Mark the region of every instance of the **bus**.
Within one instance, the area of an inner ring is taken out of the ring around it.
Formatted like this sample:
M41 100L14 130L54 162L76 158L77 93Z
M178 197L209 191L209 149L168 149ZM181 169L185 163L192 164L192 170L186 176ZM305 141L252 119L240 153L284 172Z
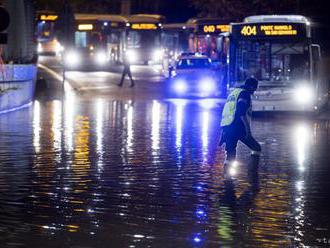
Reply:
M161 46L161 36L163 24L165 21L165 17L160 15L142 14L136 14L128 17L128 22L126 23L126 27L125 32L121 41L123 45L126 55L124 54L121 55L121 60L123 60L123 56L127 56L130 61L130 63L135 64L142 63L146 65L150 63L155 64L160 64L162 60L163 56L163 50Z
M226 57L222 52L226 50L222 46L223 42L222 41L223 37L221 34L229 31L230 25L229 27L229 22L225 22L223 19L213 18L201 18L197 19L192 19L188 20L187 25L195 25L195 29L193 33L189 36L189 48L190 52L196 52L200 53L205 54L210 57L213 62L222 61Z
M74 37L74 47L69 49L65 54L65 60L68 67L76 67L86 65L86 66L101 67L109 65L109 62L118 60L123 48L121 45L121 36L127 22L125 17L118 15L109 15L87 14L75 14L76 27Z
M56 13L47 11L41 11L37 13L36 28L36 34L38 45L38 54L43 55L58 55L61 51L61 46L57 39L56 40L55 31L55 23L58 18L58 16Z
M182 53L187 52L189 52L189 41L190 35L194 33L195 28L195 24L185 23L168 23L170 24L165 24L163 25L162 36L162 47L164 48L165 52L172 56L176 57Z
M170 77L169 68L174 66L176 59L183 53L189 52L189 39L190 35L194 32L195 28L195 24L179 23L171 23L169 24L164 24L163 27L161 41L164 52L163 61L162 65L163 71L165 77Z
M253 98L253 111L316 111L327 102L328 94L328 86L326 82L322 80L319 69L321 60L320 46L312 43L311 31L312 27L312 23L308 18L298 15L262 15L246 17L242 23L232 23L230 32L227 38L230 39L228 71L228 86L232 88L243 84L247 77L254 77L259 80L259 87Z

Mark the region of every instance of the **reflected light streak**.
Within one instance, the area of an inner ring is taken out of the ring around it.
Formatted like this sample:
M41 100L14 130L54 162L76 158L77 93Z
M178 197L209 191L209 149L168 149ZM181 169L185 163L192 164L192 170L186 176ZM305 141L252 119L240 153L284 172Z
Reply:
M154 100L153 102L152 113L152 149L153 151L158 150L160 149L159 145L160 137L160 133L159 135L160 129L160 104L158 101Z
M116 120L117 108L117 101L113 101L112 104L112 119L111 117L112 121L112 128L114 128L116 124Z
M200 243L202 241L201 234L202 233L197 233L193 235L193 241L196 243Z
M97 144L97 152L100 154L104 153L103 152L103 118L104 112L103 101L99 99L96 104L96 126Z
M267 187L259 191L255 196L253 203L254 207L253 211L250 212L251 218L249 234L252 239L259 243L258 247L292 247L292 241L284 238L287 234L287 228L288 226L286 221L291 214L289 207L292 201L292 198L290 188L290 182L283 172L283 174L278 174L277 179L268 180ZM264 199L272 199L270 203ZM282 175L284 178L280 178Z
M90 122L88 116L77 116L75 143L74 158L72 166L72 170L74 174L75 180L75 184L72 190L77 191L83 192L87 190L87 185L90 180L85 180L88 176L90 168L90 155L89 157L90 150L89 146L90 130Z
M40 103L39 101L35 101L34 105L33 120L33 142L36 154L40 152L40 135L41 127L40 118L41 112L40 107Z
M65 103L65 111L64 109L65 114L64 119L65 117L65 140L66 148L68 152L72 152L74 150L74 146L73 142L74 138L73 139L74 131L75 111L75 107L76 105L74 95L70 95L72 96L66 98Z
M294 143L295 141L297 152L297 156L298 168L300 171L304 171L305 169L305 163L308 144L310 141L310 137L311 131L308 127L304 125L299 125L301 126L296 127L295 136Z
M297 181L296 186L296 188L299 192L303 190L304 186L304 181Z
M200 107L206 110L208 110L218 107L216 106L220 103L218 99L203 99L198 102L198 103Z
M234 223L233 216L233 212L231 208L227 206L221 206L221 204L218 208L219 213L219 217L217 227L217 232L221 240L221 241L228 242L232 242L234 238L233 239L234 229L233 230Z
M207 154L208 140L209 122L209 113L205 111L202 115L202 139L203 151L203 155L205 155Z
M127 148L128 152L132 152L133 140L133 117L134 111L133 106L129 106L127 112Z
M61 148L62 138L61 134L62 116L62 103L59 101L57 100L53 102L53 109L52 124L53 140L53 146L55 151L60 153L56 153L55 161L60 162L61 158Z
M100 99L99 99L96 104L96 128L97 148L96 148L98 155L98 170L103 168L103 156L104 152L103 145L103 126L104 108L104 102Z
M301 173L300 178L297 182L296 180L295 189L296 187L295 194L296 194L295 198L296 202L295 207L295 212L294 221L295 219L294 228L294 233L295 231L294 239L299 245L303 245L302 241L303 242L305 234L304 230L305 222L305 210L304 212L305 204L305 182ZM298 170L303 173L305 170L307 154L308 154L308 149L312 139L313 130L306 125L302 124L295 128L294 137L294 141L296 146L297 156Z
M186 102L187 101L182 100L178 100L173 103L176 105L176 148L179 149L182 147L182 124L184 116L184 109Z
M305 225L305 212L304 210L305 206L304 187L304 181L299 179L296 183L296 199L295 218L295 226L294 224L295 235L294 240L297 242L301 242L303 241L304 233L303 229Z
M237 175L238 171L238 167L239 165L238 161L234 161L228 166L230 166L229 170L229 174L230 176L234 176Z

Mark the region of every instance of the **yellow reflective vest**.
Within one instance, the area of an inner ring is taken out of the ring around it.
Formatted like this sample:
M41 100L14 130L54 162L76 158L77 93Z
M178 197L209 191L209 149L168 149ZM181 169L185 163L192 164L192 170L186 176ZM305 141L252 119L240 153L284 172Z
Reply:
M235 88L228 97L222 113L221 127L223 127L231 125L233 122L235 117L238 99L241 92L245 90L243 89L239 88Z

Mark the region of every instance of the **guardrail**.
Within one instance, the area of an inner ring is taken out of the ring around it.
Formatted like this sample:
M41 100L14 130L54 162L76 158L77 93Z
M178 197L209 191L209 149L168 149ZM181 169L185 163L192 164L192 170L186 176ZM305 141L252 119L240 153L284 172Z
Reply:
M32 65L8 65L2 72L0 79L0 114L6 113L12 111L25 107L31 103L34 97L36 76L36 66Z

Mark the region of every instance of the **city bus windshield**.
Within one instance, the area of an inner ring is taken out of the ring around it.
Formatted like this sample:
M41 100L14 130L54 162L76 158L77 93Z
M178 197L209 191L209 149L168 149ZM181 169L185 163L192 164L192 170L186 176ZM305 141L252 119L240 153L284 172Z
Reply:
M45 40L52 39L54 35L54 22L46 21L39 21L37 25L37 39L38 37L39 41L41 40Z
M286 85L297 81L308 80L310 72L309 67L309 54L308 47L302 43L278 43L267 41L239 41L235 53L235 62L234 71L236 82L243 82L248 77L253 76L257 78L261 83L279 85L281 84Z
M128 32L128 48L132 49L133 48L149 48L151 49L160 45L160 33L156 30L144 30L134 31L132 30Z
M84 32L78 32L78 30L75 34L75 46L78 48L86 48L91 46L95 48L103 47L104 46L104 42L102 34L99 32L90 32L92 31Z

